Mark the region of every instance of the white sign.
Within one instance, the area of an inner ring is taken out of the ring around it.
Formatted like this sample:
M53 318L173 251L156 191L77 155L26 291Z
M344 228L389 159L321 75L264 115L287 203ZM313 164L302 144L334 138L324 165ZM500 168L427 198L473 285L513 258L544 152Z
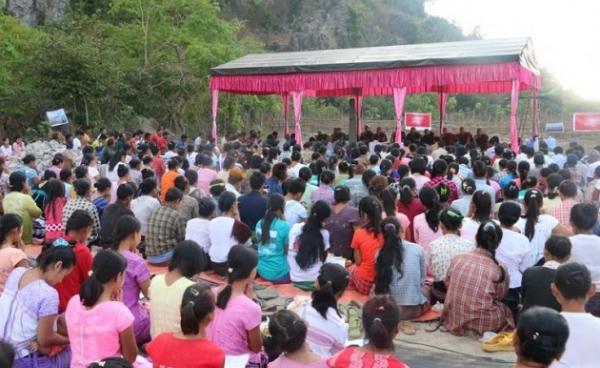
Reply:
M546 132L564 132L564 123L562 122L554 122L550 123L546 123Z
M68 124L69 122L64 109L60 109L52 111L47 111L46 114L47 118L49 122L52 127Z

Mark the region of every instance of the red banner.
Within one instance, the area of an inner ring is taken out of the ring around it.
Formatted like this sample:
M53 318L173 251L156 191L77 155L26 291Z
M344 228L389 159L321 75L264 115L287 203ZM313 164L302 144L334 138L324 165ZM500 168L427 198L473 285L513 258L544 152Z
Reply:
M429 129L431 128L432 124L432 118L431 113L408 113L408 111L405 115L405 124L406 128Z
M600 113L573 113L573 131L579 132L594 131L600 131Z

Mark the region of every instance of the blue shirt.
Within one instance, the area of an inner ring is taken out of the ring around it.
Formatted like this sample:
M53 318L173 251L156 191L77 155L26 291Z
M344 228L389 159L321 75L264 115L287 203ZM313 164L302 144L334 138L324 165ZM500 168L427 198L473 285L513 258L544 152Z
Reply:
M281 183L277 179L273 177L269 177L266 181L265 183L269 190L269 194L278 193L283 195L283 191Z
M262 224L263 220L259 221L256 226L256 237L259 241L258 246L258 251L259 259L257 269L259 275L263 278L270 281L278 280L283 278L289 274L289 267L284 250L287 246L289 241L288 236L291 226L285 221L277 218L271 223L270 230L270 240L268 244L263 244L260 240L262 236Z
M34 179L38 177L38 174L36 170L30 167L26 166L19 169L20 173L21 172L26 176L27 184L32 188L35 186Z
M267 198L257 191L253 190L243 195L238 198L238 205L240 216L240 220L247 225L250 229L254 229L259 220L263 218L265 214L267 206Z

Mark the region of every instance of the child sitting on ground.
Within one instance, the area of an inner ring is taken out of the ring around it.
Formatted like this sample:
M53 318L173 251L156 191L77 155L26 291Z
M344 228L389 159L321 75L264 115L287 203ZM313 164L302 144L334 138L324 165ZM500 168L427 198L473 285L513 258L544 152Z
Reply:
M188 287L184 293L181 305L181 332L166 332L161 334L148 344L146 349L155 366L221 368L224 366L225 356L221 348L209 341L206 337L206 328L213 318L215 307L215 300L214 295L208 286L203 284L196 284Z
M89 214L83 210L75 210L67 222L66 227L66 236L63 238L59 238L54 241L51 246L71 245L76 258L75 266L72 272L65 277L62 281L54 285L59 294L59 311L64 312L69 301L73 296L78 294L81 286L87 279L92 266L93 257L87 245L87 240L92 232L93 220Z
M299 316L292 312L287 310L282 310L271 317L269 323L269 335L265 342L265 347L272 351L272 355L278 357L267 366L270 368L326 368L325 360L317 354L311 351L309 344L306 342L307 332L307 325Z
M600 320L585 311L586 302L596 293L596 286L592 282L590 272L585 265L573 262L562 265L557 269L554 282L551 286L552 291L562 308L561 314L565 317L569 326L569 334L564 355L551 367L595 367L600 361L600 351L597 345L600 340Z
M147 298L151 275L146 265L144 260L136 251L141 239L141 224L134 216L128 215L123 215L117 222L114 230L115 248L127 261L127 265L123 289L123 302L129 309L134 316L134 330L137 344L142 345L150 340L150 324L149 315L147 310L140 301L140 292Z
M260 328L262 313L260 306L252 300L253 294L252 283L256 276L256 269L258 262L258 256L255 250L249 247L241 245L231 247L227 259L227 285L218 292L216 304L217 308L214 317L207 330L207 335L210 340L222 348L227 355L241 355L250 353L249 366L254 367L263 367L267 357L261 354L262 346L262 338Z
M394 344L393 340L399 331L398 326L400 322L400 313L398 308L392 299L387 296L376 296L365 303L363 307L362 318L363 327L365 332L365 338L368 342L364 347L349 347L330 358L327 362L328 367L333 368L368 367L378 367L401 368L407 367L402 361L395 357L394 352Z
M545 263L541 266L536 266L528 268L523 274L521 286L522 300L522 312L534 306L544 306L559 311L562 309L551 291L550 286L554 280L557 268L569 260L571 251L571 244L568 238L560 236L552 236L545 242L544 257Z
M12 270L18 267L27 267L29 263L27 256L23 250L21 238L23 229L21 216L15 214L5 214L0 220L0 295L2 294L7 279Z
M134 317L127 307L121 302L124 273L127 266L127 260L118 253L111 250L103 250L95 256L91 275L81 287L79 294L74 296L69 302L65 314L67 328L72 354L71 367L78 368L83 368L98 360L114 356L122 356L133 364L136 360L138 349L136 344L133 326Z
M186 229L185 239L195 241L208 255L211 245L209 234L209 226L210 222L216 215L216 207L212 199L204 197L198 201L199 205L199 217L191 219L187 222Z
M535 367L546 368L561 357L564 352L569 332L568 326L565 318L556 311L552 309L544 307L534 307L521 314L516 332L513 336L513 343L517 357L517 362L514 368L520 368Z
M320 270L317 282L318 289L312 293L312 300L305 297L298 297L287 307L302 318L308 326L308 334L307 341L312 351L323 357L329 357L343 349L348 337L348 327L338 308L338 301L344 293L348 285L349 279L349 273L343 266L331 263L325 263Z

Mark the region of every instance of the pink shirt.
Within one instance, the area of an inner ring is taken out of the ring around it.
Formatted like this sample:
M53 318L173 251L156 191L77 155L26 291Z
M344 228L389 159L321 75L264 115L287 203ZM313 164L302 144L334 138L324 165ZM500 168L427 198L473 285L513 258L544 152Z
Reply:
M5 284L11 272L15 269L16 265L22 261L27 259L26 255L21 249L10 247L0 249L0 296L4 290Z
M327 368L326 360L322 360L314 363L309 364L301 363L291 360L284 354L282 354L275 360L268 364L268 368Z
M413 221L413 225L414 239L415 243L419 244L423 248L426 253L430 243L443 235L439 227L436 233L429 227L425 217L425 212L416 216Z
M207 329L207 338L221 348L228 355L239 355L251 353L250 362L260 362L260 356L249 351L247 336L248 332L259 326L261 322L261 318L262 314L260 306L245 295L237 295L229 300L225 309L216 308L214 318Z
M91 363L108 357L121 356L120 339L120 334L133 324L134 317L127 307L121 302L112 301L100 303L90 309L84 307L81 303L79 295L75 295L69 302L65 314L68 333L72 353L71 368L85 368Z
M214 170L207 168L200 168L196 171L198 172L198 176L197 187L201 189L206 193L210 193L209 189L210 185L210 182L217 178L217 172Z

